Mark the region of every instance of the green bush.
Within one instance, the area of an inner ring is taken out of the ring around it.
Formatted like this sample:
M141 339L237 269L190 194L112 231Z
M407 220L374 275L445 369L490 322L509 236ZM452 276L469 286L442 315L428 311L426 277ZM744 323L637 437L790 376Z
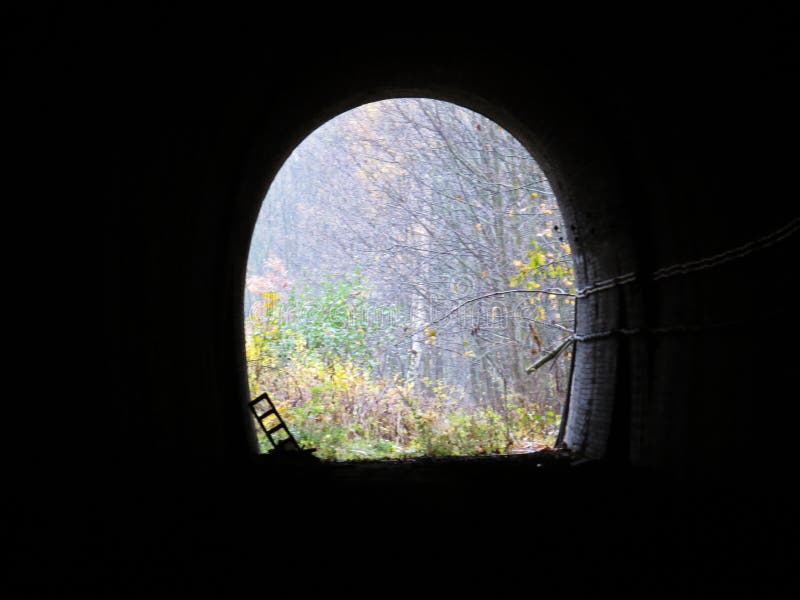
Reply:
M427 380L416 386L396 376L390 379L374 376L365 338L380 332L371 331L366 318L364 291L356 273L349 281L325 282L315 296L306 291L295 292L281 307L276 294L264 294L264 310L248 322L247 349L251 391L254 397L264 391L268 391L290 429L302 446L316 448L319 458L341 460L391 457L465 455L498 453L551 439L557 430L559 417L546 406L528 406L519 398L509 396L503 407L459 405L456 399L463 397L463 390ZM263 452L271 449L259 428L259 444ZM290 328L279 315L282 309L292 318Z

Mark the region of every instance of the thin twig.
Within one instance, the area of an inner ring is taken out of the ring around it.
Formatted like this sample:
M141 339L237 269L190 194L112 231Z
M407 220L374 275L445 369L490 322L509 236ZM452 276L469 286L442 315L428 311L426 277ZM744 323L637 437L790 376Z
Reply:
M559 356L569 344L575 341L574 336L568 336L552 351L526 368L526 373L532 373Z
M405 336L407 338L416 335L445 320L464 307L477 301L496 296L514 293L534 293L559 296L573 297L576 295L567 293L542 290L505 290L486 294L472 298L463 302L452 309L447 313L441 317L430 322L421 328L410 333Z

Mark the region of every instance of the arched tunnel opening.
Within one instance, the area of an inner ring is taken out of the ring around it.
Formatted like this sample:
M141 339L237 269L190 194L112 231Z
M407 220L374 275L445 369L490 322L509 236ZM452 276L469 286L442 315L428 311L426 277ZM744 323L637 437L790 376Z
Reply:
M566 316L568 333L541 355L547 358L555 348L566 371L557 410L543 410L561 417L557 432L550 426L548 444L556 445L575 459L604 459L616 451L625 461L632 460L628 430L610 429L615 409L620 419L631 419L630 395L642 391L631 387L630 363L618 364L620 353L644 367L645 346L635 340L632 346L620 339L619 332L641 326L644 314L641 286L630 275L643 269L642 255L636 252L635 213L621 210L632 183L622 177L622 167L608 147L609 140L586 126L586 115L571 113L568 121L558 113L576 108L566 98L536 97L523 106L508 106L503 102L492 102L470 90L436 81L413 94L388 86L335 101L308 121L316 127L298 125L292 142L281 150L282 159L271 162L252 153L245 176L249 215L242 239L250 239L248 225L258 223L256 211L262 207L259 192L269 197L265 182L280 181L280 167L293 163L291 152L343 112L395 97L426 97L468 108L497 122L535 156L538 170L549 174L547 194L558 198L559 220L560 232L546 231L571 248L570 291L551 290L557 300L563 292L576 303ZM250 275L243 301L246 311L252 310L252 291L267 280L287 282L283 264L274 263L268 278L241 267L242 279ZM252 377L253 355L253 330L248 328L237 352L237 370ZM532 255L508 281L536 285L540 282L524 280ZM405 326L428 342L432 342L425 319L418 318L420 327ZM491 382L493 369L486 362L472 376ZM265 288L261 299L271 306L281 299ZM269 449L262 438L263 427L257 430L262 450ZM321 386L315 386L316 392L308 388L306 396L320 395ZM249 389L248 398L268 390ZM256 452L256 440L249 441L249 453ZM250 339L250 357L241 350ZM238 260L245 261L245 254L239 249ZM361 156L362 163L375 158ZM265 337L259 336L262 351ZM513 178L506 185L517 186ZM501 290L487 289L488 294Z

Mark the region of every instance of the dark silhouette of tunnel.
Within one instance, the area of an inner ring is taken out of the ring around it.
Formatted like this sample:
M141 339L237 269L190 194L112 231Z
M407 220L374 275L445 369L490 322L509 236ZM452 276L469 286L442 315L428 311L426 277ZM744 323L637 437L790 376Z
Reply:
M742 63L721 63L712 71L659 55L643 70L587 64L541 64L530 82L513 75L527 66L524 54L498 58L490 55L442 56L422 52L401 57L385 55L326 57L312 63L271 65L271 77L258 77L244 63L215 90L196 97L199 74L185 68L152 99L147 88L128 124L133 129L121 151L134 154L126 164L136 167L133 184L123 190L123 208L115 227L120 233L120 259L137 282L116 296L132 306L118 330L128 332L118 356L123 369L141 373L118 388L130 431L148 432L146 447L131 449L138 456L200 456L215 460L245 460L255 448L247 415L241 324L241 290L251 229L264 193L286 155L318 125L348 109L375 99L403 96L433 96L477 110L502 124L527 145L549 175L563 209L568 236L576 254L577 286L585 288L623 275L629 279L586 296L578 305L578 332L583 335L612 331L614 335L578 342L566 443L587 458L615 457L633 464L695 470L724 468L730 456L746 454L753 442L752 407L777 398L790 355L756 351L781 329L755 324L786 322L785 304L763 296L784 277L785 258L796 246L795 236L710 268L654 278L659 269L701 261L760 239L790 224L797 211L786 199L784 175L791 171L791 156L774 145L774 136L786 134L789 94L775 64L758 64L759 95L741 93ZM191 299L180 312L172 309L168 298Z
M701 28L681 40L642 31L630 38L554 36L536 46L496 39L461 48L425 35L413 45L381 45L373 36L364 49L347 49L335 42L307 54L278 39L264 40L251 25L204 23L219 45L172 16L156 32L148 21L127 26L108 68L117 180L106 226L116 232L102 251L110 265L107 370L114 375L101 420L115 423L113 444L98 422L92 443L111 449L97 457L103 480L120 495L117 504L92 517L104 523L124 507L129 516L120 529L94 527L85 548L110 538L118 555L155 556L163 578L177 577L164 563L211 567L233 543L231 534L269 517L268 498L296 516L314 499L314 544L329 551L347 523L368 539L376 522L422 531L420 546L436 545L426 527L465 543L498 535L504 545L535 537L574 565L576 561L600 577L602 558L618 557L627 583L670 572L668 586L772 584L791 552L782 483L792 470L795 351L782 350L798 332L788 288L798 254L796 187L797 127L796 56L786 36L768 27L750 31L749 42ZM571 464L460 462L412 470L378 466L347 472L259 460L249 415L242 329L242 293L251 229L271 179L295 145L326 120L362 103L385 98L422 96L451 101L487 115L521 139L546 171L559 199L576 260L577 286L588 291L578 304L575 369L564 441L574 455ZM505 522L503 501L548 513L546 520ZM146 580L135 568L103 563L107 581ZM239 561L252 565L255 541L233 552ZM481 520L480 531L466 534L461 518ZM135 43L139 26L152 34Z

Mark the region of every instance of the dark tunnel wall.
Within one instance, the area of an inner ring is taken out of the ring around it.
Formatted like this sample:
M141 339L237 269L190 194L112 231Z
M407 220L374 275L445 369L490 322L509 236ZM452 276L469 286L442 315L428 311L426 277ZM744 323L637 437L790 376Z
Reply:
M114 233L106 250L111 276L107 290L116 308L107 318L111 335L110 369L118 375L110 408L132 444L117 453L135 462L182 460L185 456L214 462L240 462L254 451L252 428L243 407L247 395L242 345L241 292L251 228L270 179L296 144L325 120L362 102L397 95L430 95L485 112L525 142L553 180L576 253L579 287L633 271L638 281L588 296L579 303L578 333L685 326L691 330L614 336L579 342L566 443L579 454L637 464L713 472L748 456L754 441L789 446L791 425L779 419L794 358L777 349L795 327L781 294L797 250L797 236L720 267L652 282L646 275L656 269L717 254L763 236L791 221L797 214L792 177L796 152L786 149L785 140L797 137L796 96L790 82L795 63L780 37L753 49L699 42L680 50L654 42L634 52L624 43L600 45L588 53L560 45L533 52L523 44L455 50L426 40L414 49L335 50L307 56L230 33L226 50L204 46L192 35L176 44L169 36L156 37L144 55L131 46L121 52L111 80L116 135L116 201L109 216Z
M322 35L312 31L312 8L302 5L303 17L278 15L274 3L253 14L159 6L107 9L63 5L49 14L46 2L9 38L10 94L21 98L7 115L21 131L17 154L33 163L8 205L31 205L35 233L6 255L11 264L45 241L39 222L54 207L65 242L28 270L39 280L7 296L46 298L45 319L33 318L27 305L6 320L20 320L36 348L20 357L37 371L17 389L7 388L6 407L32 407L25 419L3 412L12 447L3 491L11 498L11 571L24 591L48 585L56 592L102 589L108 597L194 589L227 597L235 586L275 594L284 575L302 569L302 579L285 578L294 595L312 591L430 589L428 579L444 579L445 592L482 585L494 596L515 584L528 595L554 583L560 597L580 587L634 590L641 596L693 597L700 590L778 588L796 569L795 441L797 320L794 314L798 234L711 268L654 280L649 275L667 266L712 256L757 239L797 219L798 61L796 23L785 15L726 11L704 21L694 13L608 15L605 4L584 18L572 4L556 19L536 4L534 17L498 4L482 12L461 8L461 20L442 28L413 12L411 25L400 24L400 10L355 21L349 29L326 19ZM456 462L414 470L353 468L349 479L330 465L302 468L253 457L252 427L243 408L247 392L243 360L241 296L250 231L271 176L303 136L348 107L393 94L433 95L484 112L524 141L551 177L566 216L581 287L630 272L628 280L580 300L578 332L608 334L579 342L566 441L577 454L604 459L561 466L534 458ZM102 270L102 294L95 295L74 281L76 263L95 281ZM54 285L47 270L56 261L68 265L63 287ZM90 249L82 263L61 256L81 241ZM71 297L90 314L81 320L59 304ZM44 181L59 165L66 162L73 178ZM103 340L81 344L94 324L107 333ZM47 334L29 334L31 320L45 320ZM7 239L25 221L8 216ZM99 391L100 404L88 405L85 389ZM69 357L71 378L53 373ZM42 422L56 423L56 434L41 434ZM76 334L61 332L72 321Z

